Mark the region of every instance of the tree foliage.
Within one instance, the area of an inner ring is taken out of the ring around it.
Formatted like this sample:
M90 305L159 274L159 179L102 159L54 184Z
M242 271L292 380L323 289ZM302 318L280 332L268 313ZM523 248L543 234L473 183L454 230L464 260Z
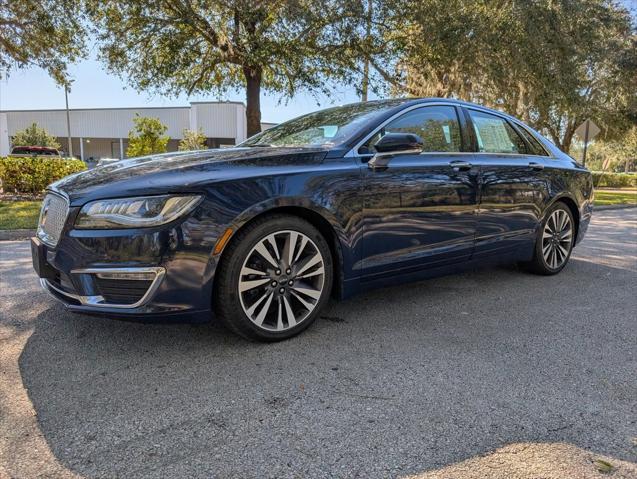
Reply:
M39 146L60 149L61 146L55 137L50 134L44 129L40 127L35 123L23 130L16 132L12 139L12 146Z
M183 138L180 140L178 148L179 151L190 151L197 150L206 149L206 137L201 129L197 130L193 130L185 129L183 132Z
M109 69L125 77L138 90L150 90L172 95L214 92L221 95L228 90L245 89L247 108L247 127L249 136L260 131L260 90L291 96L300 89L315 91L326 90L326 78L347 78L356 56L348 41L360 20L359 1L326 0L318 3L310 0L200 0L196 2L185 0L149 0L133 2L126 0L88 0L89 13L95 24L102 57Z
M161 123L158 118L142 117L138 115L134 118L134 128L129 133L129 141L127 151L127 157L134 157L166 152L169 139L165 134L167 127Z
M623 172L630 172L637 171L637 126L634 126L626 131L624 135L614 139L604 141L603 139L593 142L588 148L586 166L590 169L600 171ZM577 154L581 153L578 150Z
M378 25L372 42L367 42L367 52L384 80L391 84L394 92L418 96L456 97L489 105L518 116L549 135L558 146L568 152L576 127L588 117L605 128L607 136L618 136L637 119L637 38L628 12L613 0L543 0L522 2L487 0L425 0L417 2L398 0L390 5L382 4L384 23Z
M14 69L35 66L43 68L60 85L67 84L67 64L75 61L84 56L84 43L85 37L80 8L80 2L71 0L0 0L0 78Z

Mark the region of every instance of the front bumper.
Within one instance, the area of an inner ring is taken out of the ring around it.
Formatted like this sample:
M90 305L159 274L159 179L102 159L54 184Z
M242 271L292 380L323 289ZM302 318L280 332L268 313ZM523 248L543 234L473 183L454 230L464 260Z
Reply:
M72 270L72 275L82 275L85 289L90 289L91 294L84 295L75 293L74 286L64 285L61 280L56 280L60 274L56 274L51 278L40 277L40 283L42 287L56 297L64 298L68 302L75 302L82 306L117 309L134 309L142 307L152 300L154 294L160 285L165 275L165 269L161 267L143 267L141 268L101 268L78 270ZM123 279L111 281L110 287L105 287L100 277L104 275L119 275ZM150 275L150 279L127 279L136 275Z
M198 320L211 315L212 284L218 258L212 254L216 238L207 233L200 220L188 218L179 224L156 229L104 230L75 230L67 226L55 247L48 246L37 238L32 238L32 252L34 265L42 287L71 311L122 318L160 319L165 316L196 316Z

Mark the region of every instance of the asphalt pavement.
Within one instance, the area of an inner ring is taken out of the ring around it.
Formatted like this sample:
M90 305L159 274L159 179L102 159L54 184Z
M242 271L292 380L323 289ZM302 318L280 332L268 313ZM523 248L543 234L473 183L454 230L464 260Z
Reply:
M138 324L71 314L40 290L31 263L27 241L0 242L0 477L158 477L317 477L528 478L637 477L637 208L598 212L585 241L576 248L570 263L560 275L552 277L531 276L514 266L488 269L370 292L341 303L333 302L313 327L299 337L278 344L255 344L239 339L216 324Z

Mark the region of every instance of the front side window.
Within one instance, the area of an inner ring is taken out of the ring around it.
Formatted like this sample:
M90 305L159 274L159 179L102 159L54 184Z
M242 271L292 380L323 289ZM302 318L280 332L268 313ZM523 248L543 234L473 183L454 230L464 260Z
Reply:
M523 140L504 118L494 115L474 110L469 110L475 133L479 152L494 153L523 154L527 154L527 147Z
M375 153L373 146L385 133L410 133L418 135L423 141L423 152L461 152L461 139L460 128L455 107L449 106L427 106L410 111L389 123L375 135L358 151L362 154Z

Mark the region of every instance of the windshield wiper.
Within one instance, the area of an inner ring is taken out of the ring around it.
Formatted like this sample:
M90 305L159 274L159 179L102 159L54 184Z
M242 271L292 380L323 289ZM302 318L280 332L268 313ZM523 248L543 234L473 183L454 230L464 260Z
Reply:
M247 145L249 147L271 147L273 146L269 144L259 143L255 143L257 144Z

